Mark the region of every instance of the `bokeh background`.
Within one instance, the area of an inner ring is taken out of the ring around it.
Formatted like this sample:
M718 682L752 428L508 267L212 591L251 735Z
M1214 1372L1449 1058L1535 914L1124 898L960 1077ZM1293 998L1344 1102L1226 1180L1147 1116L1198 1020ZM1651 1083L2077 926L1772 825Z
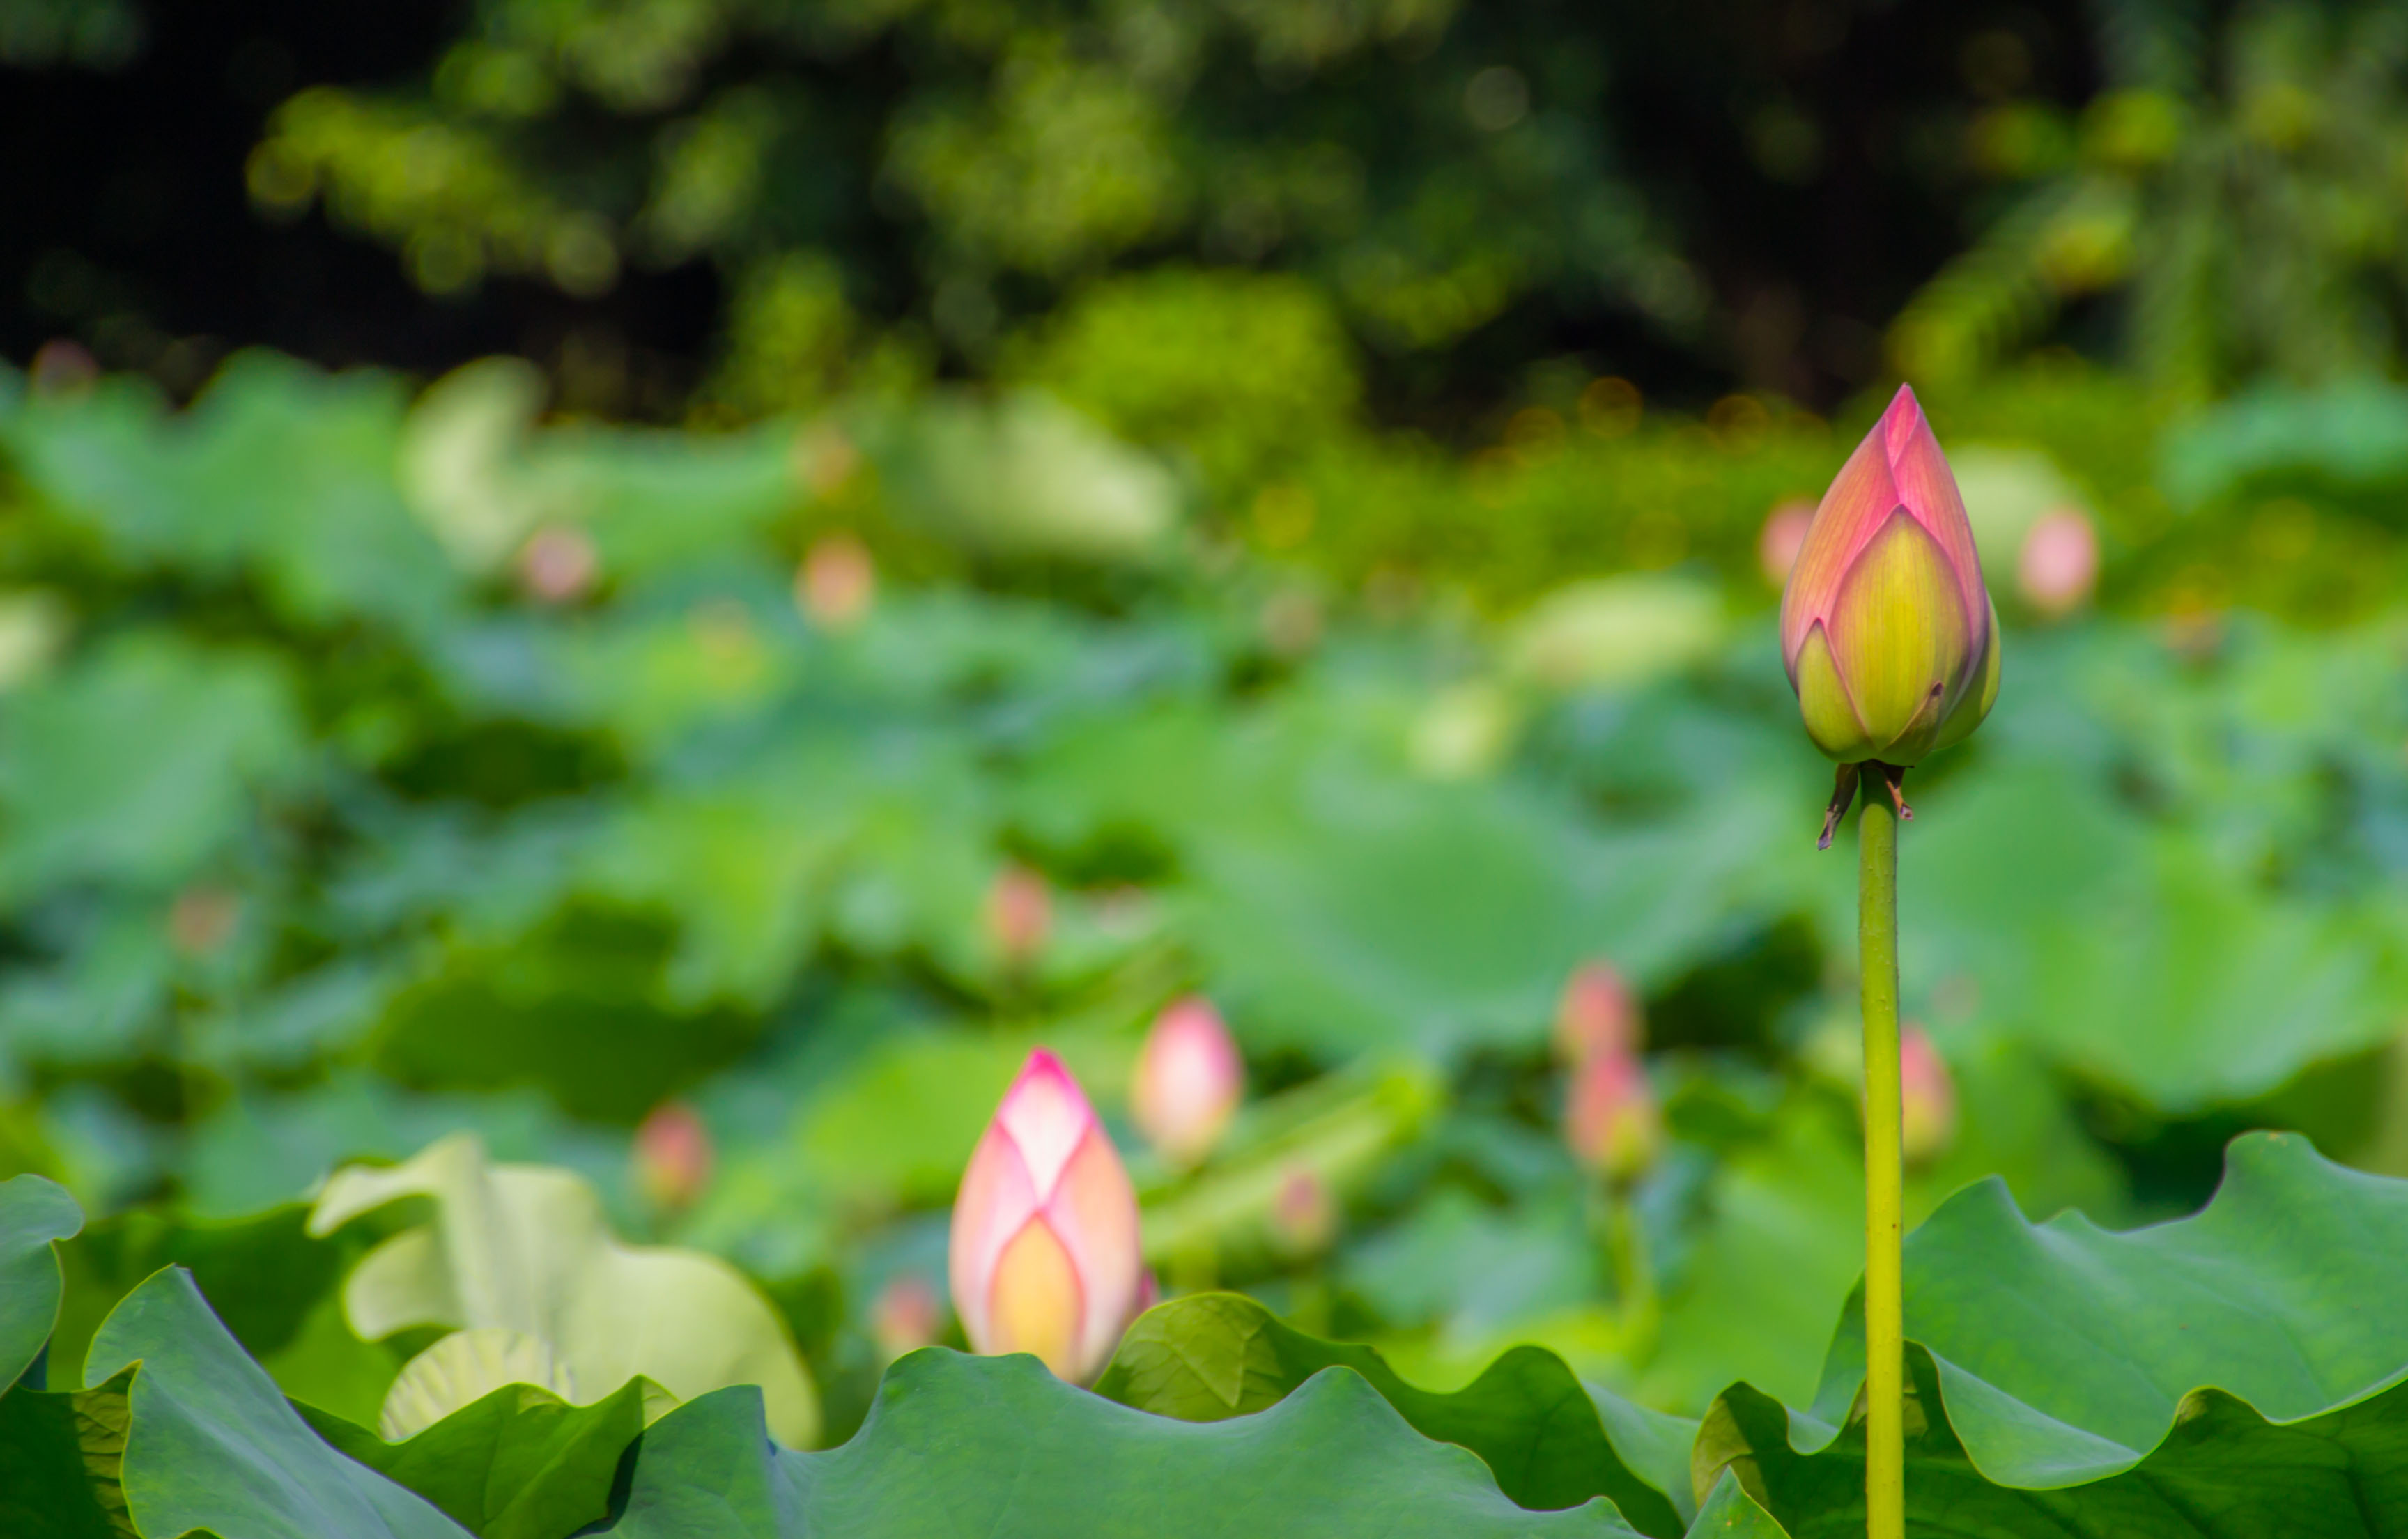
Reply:
M1419 0L492 0L381 7L0 0L0 1166L63 1179L127 1253L209 1258L208 1226L292 1202L340 1159L406 1156L448 1131L591 1176L625 1231L728 1255L772 1290L844 1435L894 1352L953 1330L941 1302L945 1207L981 1125L1032 1044L1063 1054L1129 1155L1165 1287L1236 1286L1444 1386L1526 1339L1646 1403L1692 1414L1736 1376L1802 1404L1860 1257L1851 855L1812 848L1830 775L1801 738L1772 637L1784 538L1902 377L1914 380L1959 473L2008 634L2001 704L1979 738L1917 772L1903 848L1905 1003L1945 1062L1955 1103L1910 1179L1913 1209L1996 1174L2026 1209L2127 1225L2195 1208L2237 1130L2288 1125L2361 1167L2408 1175L2408 13L2394 4L1745 0L1590 7ZM1558 1003L1584 964L1628 980L1664 1136L1615 1196L1566 1146ZM1138 1044L1166 1004L1200 991L1245 1049L1247 1107L1200 1170L1147 1153L1125 1109Z

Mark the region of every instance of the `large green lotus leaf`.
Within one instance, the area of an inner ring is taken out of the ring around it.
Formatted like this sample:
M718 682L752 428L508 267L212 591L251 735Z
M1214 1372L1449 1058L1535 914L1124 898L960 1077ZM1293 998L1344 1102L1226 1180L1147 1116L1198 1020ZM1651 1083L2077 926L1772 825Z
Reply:
M2349 1171L2325 1161L2298 1135L2250 1134L2230 1146L2224 1187L2191 1218L2117 1234L2073 1215L2029 1225L1995 1180L1959 1193L1907 1241L1906 1314L1923 1428L1910 1460L1910 1507L1961 1532L2112 1532L2121 1535L2369 1534L2399 1532L2373 1513L2408 1511L2408 1397L2395 1388L2408 1372L2408 1318L2396 1308L2399 1256L2408 1252L2408 1184ZM1694 1469L1700 1483L1731 1466L1797 1533L1841 1532L1861 1483L1861 1426L1850 1417L1863 1365L1860 1298L1842 1318L1812 1413L1793 1413L1743 1385L1718 1400L1700 1432Z
M599 1399L641 1375L683 1400L735 1383L762 1386L774 1435L791 1446L807 1446L817 1434L820 1413L811 1379L777 1313L752 1285L724 1261L693 1251L624 1246L609 1230L594 1189L571 1172L540 1166L488 1164L479 1140L462 1133L438 1141L399 1167L347 1167L331 1177L311 1212L310 1231L322 1235L399 1199L423 1196L434 1203L433 1221L399 1233L369 1253L343 1286L345 1314L356 1334L374 1342L414 1325L516 1331L547 1345L584 1402Z
M302 1403L296 1408L335 1448L422 1496L483 1539L558 1539L605 1518L620 1456L644 1427L646 1386L636 1379L592 1405L574 1406L536 1385L511 1384L494 1389L406 1440L389 1443L365 1428Z
M119 559L166 564L215 579L243 571L256 576L274 603L295 620L322 626L363 615L425 635L452 613L462 589L433 538L409 516L394 478L403 394L397 379L364 372L334 377L261 351L233 359L186 415L172 419L150 394L112 380L82 401L52 400L16 418L10 437L36 489L110 542Z
M41 1176L25 1174L0 1183L0 1395L5 1395L38 1357L57 1323L64 1285L55 1243L75 1234L82 1227L82 1209L64 1189Z
M1718 1478L1687 1531L1685 1539L1709 1539L1713 1535L1726 1539L1789 1539L1787 1532L1749 1494L1736 1475L1727 1471Z
M93 1389L48 1393L22 1385L0 1397L0 1532L14 1539L136 1539L122 1484L122 1460L129 1420L128 1391L133 1375L129 1370Z
M1901 855L1901 901L1913 909L1913 936L1902 959L1910 998L1958 977L1974 984L1985 1018L2008 1026L2067 1067L2166 1111L2182 1113L2265 1094L2311 1063L2358 1051L2396 1031L2400 948L2372 917L2346 904L2272 894L2182 828L2152 828L2115 806L2090 778L2054 762L2019 762L1984 770L1929 798ZM1853 874L1834 868L1828 901L1853 903Z
M210 1312L188 1273L171 1267L130 1293L97 1332L84 1367L87 1389L98 1388L131 1367L130 1420L122 1464L122 1491L135 1529L148 1539L171 1539L195 1530L252 1539L464 1539L465 1532L423 1499L337 1452L317 1435Z
M188 1268L205 1295L215 1300L223 1325L288 1394L345 1415L373 1417L400 1362L391 1347L361 1341L342 1321L338 1285L346 1268L366 1247L345 1236L331 1245L307 1236L307 1204L288 1204L243 1219L211 1221L140 1208L94 1224L61 1248L66 1289L53 1344L53 1361L79 1362L100 1325L120 1301L165 1265Z
M1667 1288L1655 1347L1626 1389L1650 1404L1701 1408L1721 1388L1742 1376L1800 1403L1812 1392L1820 1356L1814 1347L1862 1267L1862 1176L1853 1123L1803 1101L1791 1106L1774 1124L1771 1138L1722 1162L1704 1191L1687 1258Z
M1520 1506L1560 1510L1603 1495L1641 1532L1668 1539L1683 1533L1682 1518L1668 1492L1686 1496L1686 1425L1584 1388L1560 1358L1537 1347L1517 1347L1500 1358L1467 1388L1442 1395L1406 1384L1371 1347L1324 1341L1289 1328L1251 1299L1230 1294L1200 1294L1160 1304L1134 1322L1096 1389L1099 1394L1141 1410L1190 1421L1215 1421L1254 1414L1279 1403L1324 1370L1340 1365L1360 1375L1424 1436L1470 1448L1488 1464L1503 1492ZM1640 1473L1631 1461L1657 1455L1657 1466ZM1674 1461L1662 1468L1660 1455L1669 1446ZM1684 1433L1666 1439L1665 1423Z
M1550 1514L1517 1508L1470 1452L1424 1439L1357 1374L1325 1372L1262 1413L1202 1424L1147 1415L1060 1382L1026 1355L981 1360L934 1348L910 1355L889 1370L867 1421L850 1443L823 1454L781 1452L764 1437L758 1399L750 1389L724 1390L680 1407L649 1429L638 1447L624 1515L609 1532L625 1539L796 1539L822 1532L854 1539L1054 1539L1061 1535L1145 1534L1151 1539L1345 1539L1634 1533L1602 1501Z
M292 776L299 767L300 730L282 663L259 653L201 649L173 636L140 633L114 641L77 665L10 696L0 715L0 806L11 833L0 854L0 902L20 902L59 882L99 880L162 891L185 879L234 841L251 818L253 789Z
M2288 1423L2271 1421L2220 1389L2201 1388L2184 1398L2180 1418L2141 1462L2108 1478L2072 1487L2022 1488L1992 1484L1971 1460L1943 1417L1910 1418L1906 1453L1907 1528L1911 1534L1981 1536L1985 1539L2388 1539L2403 1532L2400 1515L2408 1511L2408 1389L2394 1388L2328 1414ZM1697 1465L1700 1478L1736 1479L1799 1539L1851 1539L1865 1532L1862 1423L1856 1422L1815 1454L1800 1452L1804 1443L1830 1430L1741 1385L1728 1392L1701 1428ZM1909 1346L1909 1384L1918 1408L1942 1404L1941 1375L1927 1351Z

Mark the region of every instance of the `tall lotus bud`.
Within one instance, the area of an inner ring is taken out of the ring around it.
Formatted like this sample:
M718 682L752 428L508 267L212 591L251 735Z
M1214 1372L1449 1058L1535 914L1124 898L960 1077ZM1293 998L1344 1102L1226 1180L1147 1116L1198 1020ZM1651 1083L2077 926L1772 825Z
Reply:
M1947 463L1911 389L1902 386L1886 411L1841 470L1816 511L1784 595L1781 617L1782 653L1809 735L1825 755L1843 764L1870 761L1903 767L1964 739L1982 722L1996 697L2000 675L1998 626L1963 503Z
M1139 1057L1133 1080L1131 1112L1140 1130L1168 1163L1182 1169L1199 1163L1218 1142L1236 1111L1243 1088L1243 1062L1218 1011L1201 996L1187 996L1166 1007L1153 1025Z
M1577 966L1567 981L1558 1005L1555 1038L1558 1057L1567 1064L1577 1065L1602 1055L1636 1053L1641 1045L1642 1019L1641 1004L1618 971L1603 961L1592 961Z
M1577 1160L1593 1171L1616 1182L1628 1181L1646 1170L1659 1152L1664 1135L1660 1113L1641 1061L1632 1053L1617 1052L1594 1056L1574 1069L1566 1117L1565 1135Z
M1041 874L1013 862L998 872L987 894L985 909L988 930L997 950L1008 964L1017 968L1031 962L1050 936L1052 925L1052 901L1050 888Z
M1050 1052L1033 1051L975 1150L957 1193L951 1228L949 1275L954 1307L973 1349L985 1354L1031 1352L1064 1380L1082 1384L1101 1369L1142 1302L1144 1283L1137 1198L1120 1160L1077 1082Z
M2035 521L2026 535L2017 559L2018 588L2026 601L2040 614L2052 619L2070 612L2089 599L2099 577L2100 552L2097 533L2089 517L2080 508L2069 506L2053 508Z
M1909 1023L1902 1032L1900 1041L1900 1076L1903 1157L1911 1164L1925 1163L1943 1153L1954 1140L1956 1124L1956 1098L1952 1076L1925 1030Z
M713 1148L708 1131L698 1115L684 1103L672 1101L658 1104L644 1119L635 1133L633 1158L636 1184L646 1200L656 1209L675 1213L692 1205L708 1187L713 1164Z

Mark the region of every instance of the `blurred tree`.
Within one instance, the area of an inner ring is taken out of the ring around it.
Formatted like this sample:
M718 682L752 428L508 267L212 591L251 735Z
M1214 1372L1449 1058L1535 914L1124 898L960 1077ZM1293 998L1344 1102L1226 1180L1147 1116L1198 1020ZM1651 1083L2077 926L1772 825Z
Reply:
M1707 316L1706 290L1608 152L1600 49L1557 31L1456 17L1451 0L1312 0L1273 7L1192 0L1017 9L963 3L809 5L746 0L483 1L420 88L306 90L280 107L248 167L251 196L269 214L292 214L321 199L337 221L397 248L414 282L432 294L466 290L492 274L538 277L575 297L607 292L627 264L655 269L707 259L731 295L714 398L743 411L810 403L862 378L903 379L948 360L983 368L1009 330L1112 264L1172 254L1233 265L1275 264L1309 274L1375 346L1400 351L1442 349L1538 292L1603 297L1672 339L1693 338ZM1176 287L1123 292L1115 312L1158 331L1147 304L1185 305Z
M1156 268L1294 278L1335 321L1373 416L1455 438L1484 435L1534 392L1530 369L1618 373L1698 407L1739 386L1827 407L1883 370L1879 327L1952 252L1968 200L1994 194L1963 165L1961 128L2002 90L2062 115L2094 87L2088 24L2075 0L1906 8L1874 0L1733 0L1581 8L1428 0L1096 0L1051 6L909 0L472 0L339 16L291 0L162 7L113 0L115 51L57 42L101 12L46 0L0 0L0 33L48 40L1 51L0 192L13 218L0 233L1 348L20 359L58 334L188 392L231 342L267 341L332 363L370 359L433 370L497 349L542 360L570 409L609 414L745 413L942 375L1009 369L1094 288ZM1182 285L1167 279L1083 312L1159 337L1185 314ZM1187 356L1175 348L1148 367L1167 378Z
M2386 368L2398 353L2408 269L2408 10L2365 0L2260 0L2219 16L2200 0L2104 0L2100 31L2112 85L2076 115L2024 96L1999 101L1970 125L1971 159L2012 195L1973 247L1944 268L1899 316L1889 335L1897 365L1918 378L1966 373L2046 335L2094 295L2114 298L2120 349L2155 384L2184 397L2208 395L2264 373L2307 383Z

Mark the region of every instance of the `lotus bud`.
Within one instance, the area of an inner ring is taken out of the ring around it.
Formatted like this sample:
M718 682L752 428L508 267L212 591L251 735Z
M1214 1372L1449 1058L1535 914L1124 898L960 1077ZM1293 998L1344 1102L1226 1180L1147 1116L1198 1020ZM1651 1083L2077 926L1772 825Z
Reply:
M1838 475L1814 515L1784 591L1780 620L1783 654L1809 736L1825 755L1843 764L1871 761L1901 768L1964 739L1982 722L1995 700L2000 676L1998 624L1962 500L1949 467L1910 387L1903 388Z
M576 602L591 593L600 572L599 554L591 537L580 529L553 523L538 529L521 548L516 564L521 588L531 597L546 605L560 606Z
M942 1302L929 1281L915 1274L901 1274L889 1280L879 1292L871 1307L870 1331L882 1361L890 1361L934 1341L941 1326Z
M876 572L872 555L857 537L842 533L824 536L810 547L796 577L796 601L805 617L823 629L838 633L851 629L866 616L875 596Z
M1566 1118L1565 1135L1576 1158L1587 1168L1617 1183L1633 1179L1654 1162L1665 1136L1660 1114L1641 1061L1633 1054L1621 1052L1594 1056L1574 1069Z
M1769 513L1760 532L1757 550L1761 572L1774 589L1785 587L1814 515L1814 504L1800 498L1781 503Z
M1641 1005L1624 978L1610 963L1593 960L1575 968L1567 982L1558 1005L1555 1038L1558 1057L1565 1063L1575 1066L1599 1055L1636 1053L1641 1045L1643 1021Z
M1951 1072L1923 1028L1909 1023L1902 1032L1899 1044L1903 1158L1910 1164L1926 1163L1942 1154L1954 1141L1956 1124L1956 1098Z
M1144 1282L1137 1198L1121 1161L1076 1080L1050 1052L1033 1051L976 1147L959 1188L952 1221L948 1271L953 1304L972 1348L983 1354L1031 1352L1066 1381L1083 1384L1101 1369L1142 1302Z
M1292 1256L1310 1256L1326 1249L1336 1234L1337 1208L1327 1182L1311 1169L1299 1167L1285 1172L1275 1193L1272 1215L1272 1231L1280 1249Z
M988 932L1007 965L1021 968L1032 961L1049 938L1052 925L1052 894L1043 876L1026 867L1013 862L998 872L987 894L985 909Z
M2082 509L2069 506L2054 508L2036 520L2026 535L2018 557L2017 580L2022 596L2042 617L2057 618L2086 603L2096 587L2100 563L2098 536L2091 520Z
M1182 1170L1197 1165L1208 1155L1227 1128L1242 1094L1243 1062L1218 1011L1201 996L1187 996L1164 1008L1150 1031L1136 1064L1130 1111L1140 1130L1167 1162Z
M691 1206L708 1187L714 1161L713 1147L707 1128L695 1111L683 1103L672 1101L658 1104L644 1119L635 1133L633 1151L634 1175L638 1190L656 1210L675 1213Z

